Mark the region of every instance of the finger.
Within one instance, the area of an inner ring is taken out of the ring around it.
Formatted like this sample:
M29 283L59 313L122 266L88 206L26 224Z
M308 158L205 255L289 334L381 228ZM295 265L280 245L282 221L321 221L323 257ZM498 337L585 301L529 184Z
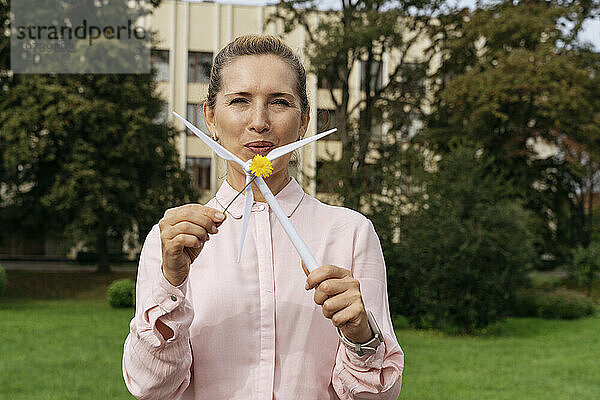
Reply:
M188 220L194 222L197 217L201 215L207 217L211 220L218 226L226 219L226 215L216 209L199 204L194 204L192 203L170 209L165 212L164 218L170 222L174 221L177 222L183 220Z
M323 281L327 279L336 278L342 278L346 276L351 276L351 272L343 268L331 265L324 265L326 266L321 266L314 270L308 275L307 280L307 291L317 286Z
M330 318L334 326L339 328L348 324L353 324L357 325L360 317L362 308L360 304L353 303L353 304L338 311Z
M182 222L174 226L167 227L161 235L161 239L163 243L168 243L178 236L183 234L187 235L191 235L197 237L201 242L205 242L209 240L209 235L203 227L186 222Z
M319 284L316 288L314 295L314 299L317 304L321 305L329 298L344 292L354 287L346 280L342 279L327 279Z
M190 216L187 212L183 212L179 214L173 214L165 219L168 225L175 226L181 222L188 222L202 227L208 232L213 234L218 232L217 226L220 224L215 223L213 219L209 216L205 214L200 213L194 214ZM185 225L181 226L185 229Z
M309 271L302 260L301 261L301 265L303 270L306 275L307 276L308 276L310 272Z
M208 240L208 231L214 232L218 232L217 228L213 226L212 222L209 223L210 228L203 226L197 224L189 221L181 221L169 227L167 227L162 237L166 240L170 240L179 234L190 234L196 236L203 241Z
M218 227L226 218L226 215L220 211L216 209L212 208L208 208L210 211L212 215L211 217L212 219Z
M199 240L196 236L187 234L180 234L173 238L169 243L165 250L167 256L180 255L186 247L193 248L200 248L203 246L203 242Z
M322 306L322 311L323 315L327 318L332 318L333 315L348 307L350 307L354 302L351 296L342 294L326 299Z

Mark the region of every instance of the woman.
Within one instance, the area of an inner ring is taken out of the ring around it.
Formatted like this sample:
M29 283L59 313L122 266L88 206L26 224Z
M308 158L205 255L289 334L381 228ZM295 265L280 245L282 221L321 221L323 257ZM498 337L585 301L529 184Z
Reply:
M363 398L396 399L400 391L403 355L394 335L388 308L385 267L379 242L371 222L357 212L323 204L306 194L288 172L289 154L273 161L273 174L265 181L321 265L306 277L300 259L259 190L254 190L255 196L241 262L237 263L237 243L241 230L242 196L236 199L225 215L221 212L245 185L245 174L237 164L229 163L227 178L214 198L205 205L189 204L169 209L149 234L143 246L138 272L136 310L125 345L123 368L125 381L132 394L143 399L253 399L346 399ZM278 38L267 36L244 36L236 39L219 52L212 67L208 98L204 106L205 120L212 137L244 161L304 137L309 121L305 70L291 50Z

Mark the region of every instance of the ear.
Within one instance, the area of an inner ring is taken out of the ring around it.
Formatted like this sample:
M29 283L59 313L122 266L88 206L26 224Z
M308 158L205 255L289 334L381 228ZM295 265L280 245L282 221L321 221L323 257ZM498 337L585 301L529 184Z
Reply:
M310 106L307 111L307 112L301 114L301 122L299 130L299 135L301 138L305 137L310 120Z
M206 125L209 130L208 134L212 136L216 131L216 125L214 111L209 106L207 101L205 101L203 105L203 113L206 124Z

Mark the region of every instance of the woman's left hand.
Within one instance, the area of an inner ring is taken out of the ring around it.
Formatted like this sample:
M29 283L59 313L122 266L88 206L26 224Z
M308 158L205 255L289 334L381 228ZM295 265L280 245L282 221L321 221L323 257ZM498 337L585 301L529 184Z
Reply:
M373 333L369 325L367 315L360 290L360 284L353 276L350 270L331 265L322 266L314 270L309 274L303 263L304 272L308 275L306 289L309 290L315 288L314 301L322 307L322 311L325 317L331 320L334 325L340 329L345 337L355 343L365 343L373 337Z

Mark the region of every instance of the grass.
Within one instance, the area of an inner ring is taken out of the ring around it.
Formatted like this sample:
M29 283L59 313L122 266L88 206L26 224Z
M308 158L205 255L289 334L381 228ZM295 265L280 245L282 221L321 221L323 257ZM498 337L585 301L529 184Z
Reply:
M512 399L542 400L551 399L600 399L600 364L597 359L600 352L600 318L595 317L572 321L547 320L528 318L510 318L482 337L465 337L447 336L435 331L402 330L397 332L397 337L406 355L403 389L400 399L442 399L446 400L493 399L497 400Z
M121 374L122 348L133 309L111 309L105 299L106 285L128 274L99 275L90 273L19 273L9 270L10 290L0 301L0 399L22 400L105 399L132 399L125 387ZM512 318L477 337L466 337L446 335L436 331L399 330L396 335L406 355L401 399L419 400L424 399L464 400L473 399L600 399L600 364L597 360L600 353L600 316L572 321ZM38 300L25 299L34 295Z
M0 301L0 399L22 400L117 399L133 399L126 389L121 373L121 360L124 340L129 330L128 324L133 315L133 309L111 309L106 300L106 289L113 280L125 278L135 279L135 273L116 273L104 274L73 272L47 273L9 270L8 275L8 284L6 292Z
M5 300L0 303L0 355L0 399L17 400L134 399L128 393L121 376L121 359L123 343L128 331L128 321L132 318L133 309L111 309L106 302L94 300Z

